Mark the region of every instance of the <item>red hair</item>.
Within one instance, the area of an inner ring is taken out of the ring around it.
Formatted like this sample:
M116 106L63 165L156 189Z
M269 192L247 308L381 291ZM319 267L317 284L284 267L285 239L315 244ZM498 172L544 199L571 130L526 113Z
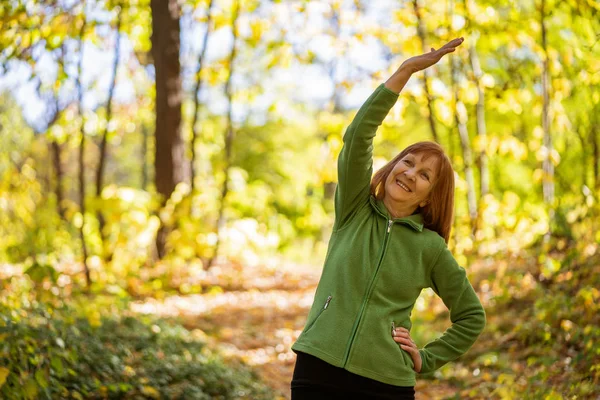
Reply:
M385 183L396 163L409 153L414 155L423 154L423 161L432 156L436 157L438 161L436 175L430 194L428 203L423 207L419 206L415 212L420 212L423 217L424 227L437 232L448 244L454 213L454 192L455 186L454 175L454 171L450 162L442 147L437 143L429 141L422 141L410 145L375 173L371 181L371 192L379 201L385 197Z

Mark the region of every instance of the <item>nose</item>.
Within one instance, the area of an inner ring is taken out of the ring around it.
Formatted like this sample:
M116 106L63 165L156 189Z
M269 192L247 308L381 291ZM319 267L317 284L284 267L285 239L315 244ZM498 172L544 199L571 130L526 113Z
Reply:
M405 171L405 176L409 179L414 180L415 178L415 174L413 169L412 168Z

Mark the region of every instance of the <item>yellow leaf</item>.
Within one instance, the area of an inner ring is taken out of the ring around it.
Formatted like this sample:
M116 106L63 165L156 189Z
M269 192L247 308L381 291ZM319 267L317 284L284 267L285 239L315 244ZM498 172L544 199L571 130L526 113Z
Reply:
M10 372L11 371L4 367L0 367L0 388L2 387L5 382L7 377L10 373Z
M474 104L478 103L479 95L477 87L473 82L469 82L461 88L461 92L459 95L463 102L467 104Z
M142 392L143 394L152 398L159 399L160 397L160 393L154 388L150 386L143 386L142 388Z

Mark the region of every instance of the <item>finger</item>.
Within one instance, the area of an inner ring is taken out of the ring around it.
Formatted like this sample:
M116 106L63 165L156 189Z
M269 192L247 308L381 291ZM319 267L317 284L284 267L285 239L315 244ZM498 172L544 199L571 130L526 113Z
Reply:
M444 49L452 47L456 47L463 43L464 39L463 37L454 39L447 43L443 46L441 47Z
M412 346L416 346L416 343L409 337L399 337L395 338L396 341L407 344Z
M401 344L400 347L408 352L412 354L413 353L415 352L416 348L414 347Z
M449 54L447 53L454 52L456 49L456 47L447 47L449 48L440 49L442 55Z
M453 46L457 46L461 44L464 40L463 36L458 38L456 38L447 43L447 45Z
M416 347L416 344L409 335L408 333L395 333L393 338L396 342L400 342L409 344Z
M398 343L406 345L413 347L416 347L416 343L409 338L403 337L395 337L394 340L395 341Z

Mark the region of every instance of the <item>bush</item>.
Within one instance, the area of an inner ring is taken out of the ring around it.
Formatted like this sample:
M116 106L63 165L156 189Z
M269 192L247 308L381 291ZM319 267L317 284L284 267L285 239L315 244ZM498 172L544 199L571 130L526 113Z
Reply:
M59 308L35 302L28 308L16 309L0 303L0 397L8 399L54 399L58 398L91 399L164 399L231 399L235 398L270 399L274 397L270 389L263 385L249 368L236 361L226 361L193 336L191 332L170 321L158 319L141 319L125 316L100 317L97 321L75 316L77 311L67 306Z

